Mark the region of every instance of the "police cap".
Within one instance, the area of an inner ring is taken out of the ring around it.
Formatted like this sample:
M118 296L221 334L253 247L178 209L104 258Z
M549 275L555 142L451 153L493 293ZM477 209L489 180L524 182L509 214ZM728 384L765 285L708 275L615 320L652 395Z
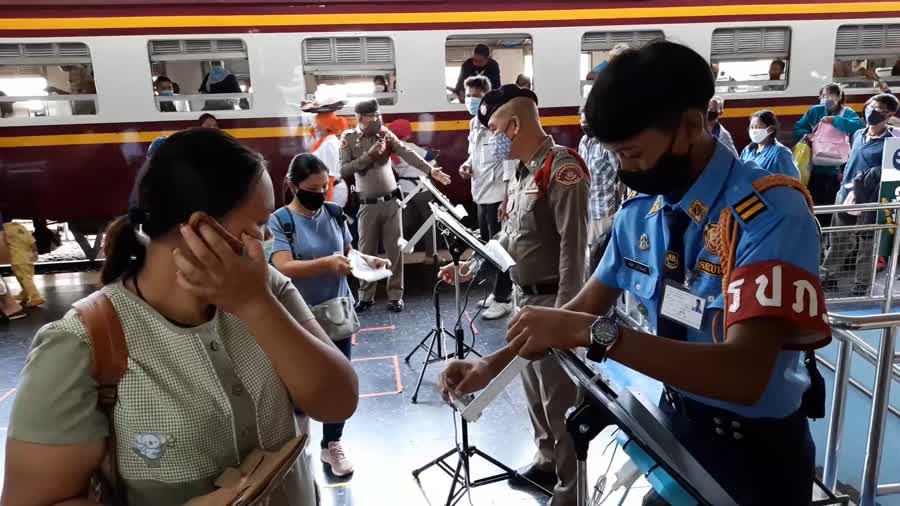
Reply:
M486 94L482 99L478 114L478 118L482 125L487 127L490 119L496 110L515 98L524 97L531 99L537 106L538 102L538 97L530 90L521 88L514 84L507 84Z
M373 99L359 102L355 105L354 112L358 115L369 115L374 114L379 112L379 106L377 101Z

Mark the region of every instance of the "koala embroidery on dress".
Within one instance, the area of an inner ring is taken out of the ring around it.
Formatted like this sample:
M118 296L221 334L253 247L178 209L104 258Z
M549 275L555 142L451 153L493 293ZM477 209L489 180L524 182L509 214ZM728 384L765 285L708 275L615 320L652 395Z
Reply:
M131 448L144 462L149 468L157 468L161 466L161 460L165 454L169 446L174 442L174 438L166 434L150 432L140 433L135 436L135 443Z

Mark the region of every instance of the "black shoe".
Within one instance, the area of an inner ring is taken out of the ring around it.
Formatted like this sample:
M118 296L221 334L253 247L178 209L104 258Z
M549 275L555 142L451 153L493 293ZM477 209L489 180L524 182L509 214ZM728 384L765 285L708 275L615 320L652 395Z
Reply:
M555 472L542 471L533 465L528 466L517 470L517 474L511 477L508 481L511 487L526 488L533 488L531 481L547 490L552 492L556 485L558 480L557 476Z
M362 313L366 311L374 305L374 301L365 301L361 300L356 302L354 308L357 313Z
M388 310L392 312L398 313L404 311L405 305L402 299L391 301L388 304Z

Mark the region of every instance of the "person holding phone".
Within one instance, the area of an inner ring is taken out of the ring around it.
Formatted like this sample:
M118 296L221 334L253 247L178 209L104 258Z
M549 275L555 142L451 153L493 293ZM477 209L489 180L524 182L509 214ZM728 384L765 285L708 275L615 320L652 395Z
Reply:
M89 483L106 457L106 439L114 436L120 488L130 506L218 504L215 482L225 469L241 463L256 449L276 450L299 434L295 410L322 422L339 422L351 417L358 403L358 380L353 368L321 328L292 282L267 264L261 242L274 205L274 190L263 158L220 130L193 129L174 133L163 142L138 175L127 215L114 221L107 230L101 290L113 306L126 336L128 365L120 383L113 421L98 408L98 385L92 374L91 335L74 311L38 331L21 377L9 426L6 450L6 478L0 498L2 506L32 506L62 503L73 506L97 505L88 495ZM303 457L273 490L273 504L316 505L312 473Z
M351 264L347 256L351 248L351 236L340 207L324 200L329 184L328 169L320 159L311 154L301 154L294 157L289 166L285 182L294 196L290 203L271 215L268 223L274 239L271 262L280 272L290 278L306 302L312 306L313 313L327 334L347 359L351 359L352 341L351 336L359 327L347 278L351 271ZM324 423L321 447L321 460L330 466L332 473L337 476L344 476L353 472L353 466L341 442L344 422ZM389 266L390 261L366 255L365 259L374 269Z

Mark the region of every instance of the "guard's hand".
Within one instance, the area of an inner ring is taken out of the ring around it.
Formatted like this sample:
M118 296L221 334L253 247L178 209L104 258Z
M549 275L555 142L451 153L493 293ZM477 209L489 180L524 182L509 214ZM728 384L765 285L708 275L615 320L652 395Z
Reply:
M368 152L369 158L379 158L383 156L386 150L386 144L383 139L378 141L369 148Z
M350 260L346 256L340 255L333 255L331 256L322 258L328 272L341 276L345 276L350 275L352 269Z
M473 174L472 167L471 165L462 165L459 170L459 173L462 178L462 179L467 180L471 178Z
M218 306L227 312L238 313L244 308L266 299L272 295L268 285L268 267L261 242L262 234L257 237L253 237L244 233L242 239L244 255L238 254L225 238L208 223L191 219L199 225L193 226L187 224L180 226L180 231L186 246L184 251L176 247L172 254L176 268L176 283L185 290L210 304Z
M449 185L451 181L450 176L443 171L441 167L435 167L431 169L431 177L440 183L444 185Z
M822 123L829 124L833 124L834 120L834 116L825 116L821 121Z
M486 387L494 376L484 359L469 359L467 360L452 360L441 374L439 380L439 389L444 400L449 401L451 395L455 398L459 398L464 395L478 391Z
M590 328L596 317L586 313L580 313L563 309L531 306L525 306L510 320L506 337L510 348L525 359L534 360L542 358L553 348L563 350L574 349L590 345Z
M438 276L444 282L449 285L455 284L455 273L454 266L452 263L446 265L440 269ZM473 278L470 267L471 267L471 262L462 262L460 265L460 272L459 283L465 283L469 281Z
M509 216L507 211L508 205L508 195L505 193L503 199L497 211L498 219L501 222L505 222Z

